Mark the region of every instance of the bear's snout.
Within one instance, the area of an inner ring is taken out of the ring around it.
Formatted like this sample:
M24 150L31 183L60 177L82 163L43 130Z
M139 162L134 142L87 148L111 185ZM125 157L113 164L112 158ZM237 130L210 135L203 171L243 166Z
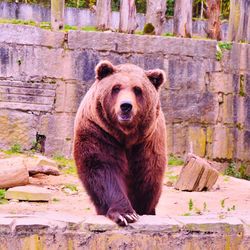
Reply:
M131 102L127 100L125 101L124 101L120 104L120 108L123 113L129 113L132 109L133 107Z

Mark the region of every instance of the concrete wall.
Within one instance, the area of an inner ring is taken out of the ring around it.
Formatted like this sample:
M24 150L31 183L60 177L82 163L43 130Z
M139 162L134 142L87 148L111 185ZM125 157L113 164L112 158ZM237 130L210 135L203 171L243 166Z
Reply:
M216 41L150 36L143 36L112 33L71 31L67 33L43 30L36 27L4 24L0 26L0 111L0 148L7 148L16 143L20 143L26 150L30 148L37 132L46 136L46 154L52 154L56 153L70 155L72 143L74 117L81 99L94 80L94 66L102 59L109 59L115 64L128 62L136 64L146 69L158 68L165 69L167 76L167 82L162 91L162 106L165 114L167 125L169 153L181 155L191 151L203 157L223 161L234 159L250 163L250 45L244 44L233 44L231 51L224 51L221 62L216 60Z
M17 3L0 2L0 18L12 19L33 20L37 22L41 22L43 21L50 22L50 8L45 7L37 5ZM65 8L65 23L67 24L81 27L86 26L95 26L96 15L88 9ZM199 20L193 22L193 35L196 36L206 37L206 34L204 30L206 26L206 22ZM119 25L119 12L112 12L112 29L118 29ZM145 22L145 14L137 14L138 31L143 29ZM173 19L168 19L165 25L164 32L173 33ZM226 39L227 32L228 26L227 22L222 24L222 38Z
M80 218L65 214L47 212L46 214L28 215L16 215L10 214L0 215L0 249L9 250L37 249L42 250L59 249L78 250L103 250L110 249L133 250L149 250L153 249L166 250L190 250L219 249L233 249L248 250L250 242L250 217L241 218L229 217L219 220L217 216L208 217L204 216L174 217L175 218L152 216L142 216L138 222L131 224L125 228L118 227L114 223L102 216L89 216L85 218Z

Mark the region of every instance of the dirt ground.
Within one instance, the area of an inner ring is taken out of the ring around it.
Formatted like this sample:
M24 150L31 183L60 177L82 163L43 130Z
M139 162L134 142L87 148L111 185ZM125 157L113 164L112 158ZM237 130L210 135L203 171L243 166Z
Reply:
M231 177L220 175L219 178L211 191L201 192L182 192L166 185L167 182L176 178L182 167L169 167L166 173L166 176L162 194L157 209L157 214L163 216L195 215L204 214L218 214L218 216L229 215L239 215L241 216L248 215L250 210L250 182L245 180L238 179ZM0 213L11 213L15 214L19 213L24 214L32 214L39 212L53 211L70 213L72 215L82 216L90 214L95 214L95 210L88 197L79 180L76 176L68 175L63 174L59 176L48 176L40 174L30 178L31 184L45 187L49 189L53 192L53 199L49 202L25 202L11 201L7 204L0 205ZM77 187L78 192L65 192L65 184L69 184Z

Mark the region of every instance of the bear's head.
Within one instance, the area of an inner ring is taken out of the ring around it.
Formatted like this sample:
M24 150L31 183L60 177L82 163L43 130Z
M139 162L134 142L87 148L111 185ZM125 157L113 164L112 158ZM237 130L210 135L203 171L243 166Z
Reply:
M134 130L141 131L143 134L146 129L151 127L156 120L159 113L160 107L159 94L160 86L164 83L166 78L163 70L158 69L146 71L136 65L130 64L122 64L115 66L110 61L101 61L96 67L96 80L95 84L99 94L97 98L97 110L103 122L112 128L121 131L126 135L133 134Z

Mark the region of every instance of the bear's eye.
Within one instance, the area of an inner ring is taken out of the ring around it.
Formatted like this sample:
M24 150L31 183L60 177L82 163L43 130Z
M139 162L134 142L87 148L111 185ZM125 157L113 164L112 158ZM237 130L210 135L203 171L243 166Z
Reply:
M136 96L141 96L142 94L142 89L139 87L134 87L133 90Z
M120 86L118 85L114 86L112 89L112 93L115 94L119 93L120 89Z

